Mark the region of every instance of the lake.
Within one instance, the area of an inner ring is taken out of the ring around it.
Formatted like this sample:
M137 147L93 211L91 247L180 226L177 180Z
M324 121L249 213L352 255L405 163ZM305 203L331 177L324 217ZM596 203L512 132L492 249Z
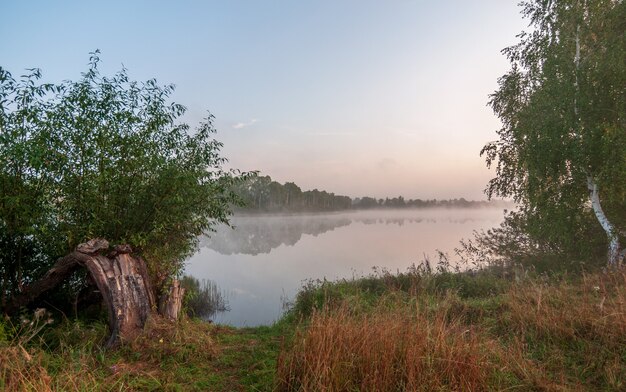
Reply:
M498 226L503 219L503 208L457 209L429 209L373 210L318 214L234 216L231 221L235 229L222 225L210 237L201 237L199 252L188 261L186 273L201 280L206 279L215 282L224 294L231 310L214 316L214 322L236 326L254 326L271 324L281 316L285 299L292 300L304 281L311 279L328 279L351 278L369 274L373 267L381 267L393 271L405 271L413 264L418 264L426 257L437 261L438 250L452 254L462 238L471 238L473 231Z

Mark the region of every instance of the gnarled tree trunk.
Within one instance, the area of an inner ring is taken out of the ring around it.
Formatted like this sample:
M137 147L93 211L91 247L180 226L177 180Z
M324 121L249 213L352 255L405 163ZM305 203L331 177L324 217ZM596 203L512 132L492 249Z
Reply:
M171 320L177 320L181 312L182 308L185 289L180 285L180 281L178 279L174 279L169 289L169 292L164 294L160 299L159 308L159 313L163 316Z
M109 243L103 239L93 239L77 247L75 251L60 259L46 274L43 278L26 287L21 294L15 297L8 308L8 312L14 311L34 300L42 294L58 285L80 267L86 268L101 293L108 312L111 335L106 344L107 348L115 345L121 340L131 339L142 330L155 304L150 288L145 262L140 258L135 258L130 255L131 249L129 245L119 245L105 255L109 248Z

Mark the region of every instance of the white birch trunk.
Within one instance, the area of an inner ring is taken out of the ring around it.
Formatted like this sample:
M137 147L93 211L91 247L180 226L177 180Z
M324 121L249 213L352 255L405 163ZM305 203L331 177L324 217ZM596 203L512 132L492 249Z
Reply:
M590 198L593 210L600 224L607 234L609 240L608 263L610 265L617 265L620 255L620 249L619 238L615 229L604 213L601 206L598 190L598 186L592 176L587 176L587 183L590 193Z
M577 97L579 89L578 78L578 73L580 61L580 25L577 25L576 35L575 42L576 46L576 50L574 59L575 69L575 79L574 84L576 93L574 97L574 110L576 117L576 121L579 120L578 116Z
M620 257L620 249L619 238L615 229L604 213L601 206L598 190L598 186L592 176L587 175L587 184L590 195L591 204L595 215L600 224L605 231L609 240L608 261L608 265L617 265ZM578 78L578 72L580 64L581 53L580 38L580 25L577 25L575 41L575 54L574 58L575 72L575 78L574 85L575 89L574 104L574 111L577 123L579 120L579 115L577 99L579 89Z

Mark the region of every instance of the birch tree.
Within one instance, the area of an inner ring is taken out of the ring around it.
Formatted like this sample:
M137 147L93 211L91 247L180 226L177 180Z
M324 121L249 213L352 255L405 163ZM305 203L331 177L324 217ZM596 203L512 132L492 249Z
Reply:
M496 167L496 177L488 183L487 196L513 197L520 204L531 235L551 240L561 245L578 241L589 241L580 235L591 223L596 233L604 232L608 246L608 264L616 264L623 255L620 251L626 224L626 6L622 0L530 0L522 3L523 15L530 20L530 31L521 33L519 43L502 51L511 62L511 70L499 79L499 89L491 95L489 104L502 122L498 140L487 144L482 150L488 165Z

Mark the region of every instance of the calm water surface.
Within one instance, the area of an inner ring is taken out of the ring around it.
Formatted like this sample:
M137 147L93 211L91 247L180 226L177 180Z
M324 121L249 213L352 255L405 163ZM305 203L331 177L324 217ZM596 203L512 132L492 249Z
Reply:
M222 225L210 238L202 237L200 251L188 261L186 273L198 278L212 280L221 288L232 310L217 315L214 321L235 326L253 326L270 324L281 316L284 298L293 299L304 280L349 278L369 274L373 267L383 267L393 271L403 271L427 257L434 261L438 250L452 254L462 238L470 238L473 231L497 226L503 220L503 209L446 209L378 210L327 214L234 217L232 221L235 230Z

